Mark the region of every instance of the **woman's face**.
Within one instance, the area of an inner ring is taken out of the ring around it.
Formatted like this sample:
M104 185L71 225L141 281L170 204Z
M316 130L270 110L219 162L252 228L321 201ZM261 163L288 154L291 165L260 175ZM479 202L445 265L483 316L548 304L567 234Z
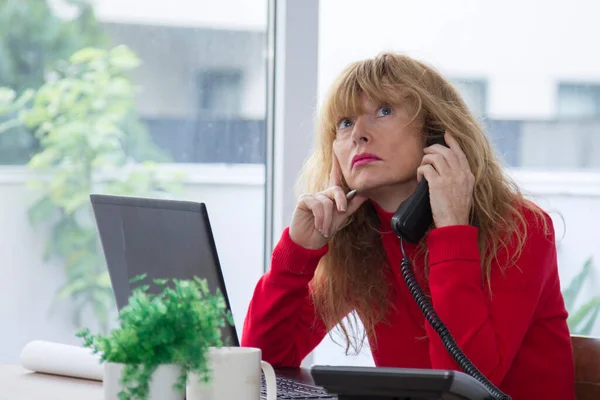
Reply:
M421 130L422 125L417 119L411 123L413 116L406 107L378 104L363 96L363 115L342 118L338 123L336 137L333 144L333 150L338 160L345 179L349 187L367 195L381 187L410 186L414 189L417 177L416 172L422 160L425 140Z

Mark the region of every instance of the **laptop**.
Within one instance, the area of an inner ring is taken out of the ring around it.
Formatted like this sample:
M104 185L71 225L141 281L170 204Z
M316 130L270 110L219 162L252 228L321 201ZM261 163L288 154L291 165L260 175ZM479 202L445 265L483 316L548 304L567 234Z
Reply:
M205 203L178 200L156 199L98 194L92 194L90 198L118 309L121 310L127 303L133 289L130 280L138 275L147 274L148 282L158 278L177 279L191 279L196 276L207 281L211 291L220 290L230 312L231 308ZM276 369L278 399L335 399L321 387L314 385L310 373L299 369ZM239 339L234 325L223 331L223 341L232 346L239 346ZM149 291L156 293L157 287L150 285ZM263 381L262 398L266 398L265 386Z

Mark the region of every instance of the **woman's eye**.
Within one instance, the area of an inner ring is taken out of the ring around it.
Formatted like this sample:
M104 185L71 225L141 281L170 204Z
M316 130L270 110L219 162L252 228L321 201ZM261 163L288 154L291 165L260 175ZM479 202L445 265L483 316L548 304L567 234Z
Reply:
M342 118L338 124L338 129L343 129L352 126L352 122L351 120L347 118Z
M384 106L379 109L379 113L377 113L381 116L387 116L392 114L392 108L389 106Z

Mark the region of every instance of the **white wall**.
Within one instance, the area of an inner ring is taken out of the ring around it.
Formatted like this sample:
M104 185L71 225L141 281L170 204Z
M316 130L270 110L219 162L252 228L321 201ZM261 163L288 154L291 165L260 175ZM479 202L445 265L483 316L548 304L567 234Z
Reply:
M49 310L56 291L66 281L61 265L50 265L41 261L48 232L32 228L27 220L26 209L36 194L25 187L25 181L31 177L24 168L3 167L0 171L0 196L2 203L0 210L0 253L3 257L0 267L0 319L2 327L0 331L0 363L17 363L20 351L27 342L37 339L80 345L79 339L74 336L76 329L72 326L68 303L59 305L56 313L50 315ZM186 193L178 198L205 202L209 213L236 324L239 335L254 286L264 270L263 252L264 224L264 166L231 167L208 166L204 168L195 166L186 182ZM88 315L87 322L92 321Z

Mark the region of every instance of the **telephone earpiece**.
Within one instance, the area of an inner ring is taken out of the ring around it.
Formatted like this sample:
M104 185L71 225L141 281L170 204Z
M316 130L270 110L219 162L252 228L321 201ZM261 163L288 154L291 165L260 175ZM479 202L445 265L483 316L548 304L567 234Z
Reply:
M430 203L428 182L423 178L418 184L414 192L399 207L393 216L391 222L392 228L398 236L410 243L418 243L423 237L433 222L432 212ZM426 145L439 144L446 145L443 132L430 131L430 135Z

